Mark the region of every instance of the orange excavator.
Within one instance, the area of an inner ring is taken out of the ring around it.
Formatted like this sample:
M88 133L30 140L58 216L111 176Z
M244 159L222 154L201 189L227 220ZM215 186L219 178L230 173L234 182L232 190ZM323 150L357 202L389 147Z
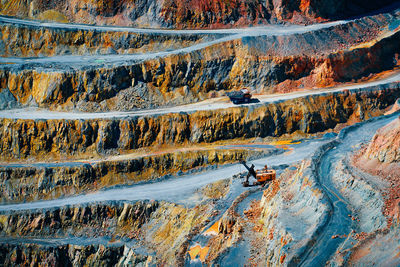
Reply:
M260 185L264 186L266 183L275 179L276 179L276 171L272 169L268 169L267 165L265 165L263 169L255 170L254 169L255 167L253 163L250 168L246 163L247 162L243 161L239 162L248 170L248 173L246 177L246 180L242 183L244 187ZM257 181L252 184L249 183L249 179L252 175L256 180Z

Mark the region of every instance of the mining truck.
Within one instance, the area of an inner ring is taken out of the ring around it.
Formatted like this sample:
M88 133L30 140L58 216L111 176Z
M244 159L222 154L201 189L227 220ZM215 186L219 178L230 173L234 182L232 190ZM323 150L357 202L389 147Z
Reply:
M260 185L264 186L267 182L271 181L276 179L276 171L272 169L268 169L267 165L265 165L263 169L255 170L254 169L255 167L253 163L250 167L246 164L245 160L240 162L248 171L248 173L246 177L246 180L242 183L244 187ZM249 183L249 179L252 175L256 180L257 181L252 184Z
M245 103L249 103L252 96L250 92L247 88L242 88L241 90L237 91L230 92L227 94L230 99L234 104Z

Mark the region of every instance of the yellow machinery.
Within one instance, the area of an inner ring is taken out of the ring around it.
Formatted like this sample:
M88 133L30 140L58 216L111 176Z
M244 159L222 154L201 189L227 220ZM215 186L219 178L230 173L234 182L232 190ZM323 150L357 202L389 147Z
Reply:
M268 169L267 165L265 165L263 169L258 170L254 170L254 166L252 163L251 167L248 167L245 161L241 161L241 165L242 163L248 171L248 173L246 177L246 179L243 183L243 186L247 187L248 186L262 185L263 186L268 182L273 180L276 179L276 171L272 169ZM257 181L250 185L249 180L250 176L253 176Z

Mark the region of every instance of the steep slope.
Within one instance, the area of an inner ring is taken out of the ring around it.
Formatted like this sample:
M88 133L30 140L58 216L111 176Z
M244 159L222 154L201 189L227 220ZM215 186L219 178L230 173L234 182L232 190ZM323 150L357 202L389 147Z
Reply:
M106 154L111 153L121 153L134 149L166 144L185 144L208 143L223 140L231 140L235 138L248 138L274 136L278 137L288 133L293 133L297 131L305 133L314 133L333 128L340 123L362 120L382 114L386 108L400 98L399 83L388 84L390 85L371 87L351 92L347 91L328 94L296 98L283 101L268 102L256 105L212 110L205 110L159 114L124 116L117 118L93 119L78 120L70 119L47 119L30 120L28 115L22 119L0 119L0 145L1 151L0 158L4 160L44 157L76 156L94 153Z
M370 201L375 198L383 203L379 209L374 211L380 214L373 217L373 220L369 220L369 224L377 224L378 220L383 220L387 223L386 227L373 231L366 231L360 236L359 241L351 250L351 255L348 261L351 265L380 264L381 261L386 265L390 265L394 266L400 263L398 244L400 240L400 233L399 229L400 221L400 161L399 157L400 137L400 117L378 130L367 146L364 147L354 156L352 164L364 172L358 172L358 176L364 177L371 189L367 192L370 197Z
M382 163L400 163L400 120L396 120L394 121L378 131L367 148L365 156L370 160L377 159Z
M369 78L375 74L395 68L398 64L396 58L399 52L398 12L393 12L335 25L325 24L304 28L295 27L265 28L250 30L173 51L153 53L115 56L109 55L85 57L75 56L67 56L23 59L13 58L0 59L4 64L0 65L1 87L5 93L11 93L19 104L70 110L93 111L126 110L189 103L224 94L228 91L248 85L257 92L269 93L274 91L287 92L307 88L331 86L343 82L358 81ZM29 43L18 42L20 50L35 53L30 47ZM371 29L366 35L364 27ZM31 38L33 47L38 44ZM81 44L88 50L89 45ZM146 45L142 49L152 48ZM332 38L331 42L325 41ZM74 48L79 51L80 47Z
M270 1L252 0L248 1L242 0L227 1L219 0L188 0L184 1L170 0L113 0L90 1L65 0L52 1L40 0L7 0L0 3L0 13L5 15L46 20L53 20L92 24L137 25L144 27L200 28L233 27L279 21L288 21L296 23L306 23L358 15L387 5L396 2L392 0L375 1L343 0L336 1L330 0L315 1L309 0L290 0Z

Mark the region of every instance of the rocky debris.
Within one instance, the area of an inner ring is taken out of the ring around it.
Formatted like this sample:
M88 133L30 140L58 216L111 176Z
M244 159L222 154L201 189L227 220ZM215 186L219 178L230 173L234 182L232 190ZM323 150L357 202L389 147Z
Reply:
M247 138L272 136L276 137L296 132L313 133L324 131L349 120L364 120L380 114L400 96L397 83L387 86L374 87L352 92L339 92L327 95L320 95L253 106L246 106L217 110L200 111L189 113L179 113L118 119L58 120L22 120L0 119L0 157L4 160L22 159L30 157L46 156L77 155L88 153L95 153L106 154L127 151L139 148L165 144L206 143L237 138Z
M368 11L375 10L396 1L391 0L377 1L354 1L346 0L334 1L330 0L314 1L296 1L292 0L284 1L236 0L227 2L220 0L193 0L187 1L169 0L163 1L151 0L147 1L141 0L129 1L125 0L103 1L90 1L62 0L55 2L36 0L23 1L15 0L2 1L0 8L0 13L25 18L32 18L44 20L55 20L65 22L125 25L132 25L144 27L202 28L231 27L281 21L289 21L295 23L308 23L337 18L345 18L350 16L359 15Z
M260 201L255 200L251 202L250 207L250 208L244 211L244 215L253 223L255 224L259 222L256 221L261 217L262 212L262 208L260 205ZM257 228L254 230L258 231L261 229Z
M260 205L261 201L255 198L250 204L248 209L243 212L246 219L245 221L243 233L243 238L249 240L247 241L250 245L250 248L248 258L248 262L250 266L257 266L262 263L265 259L265 252L266 254L264 238L266 238L265 234L263 230L264 226L261 217L264 208ZM271 232L271 229L268 237L270 240L274 238L270 236Z
M128 184L155 179L168 175L179 175L188 172L201 171L202 168L230 163L235 163L242 159L256 158L276 152L276 149L262 150L218 149L202 149L195 151L181 151L162 153L146 156L136 156L131 159L114 160L95 162L72 162L68 165L67 163L46 167L40 166L34 167L28 166L0 167L0 186L1 198L2 202L28 201L72 195L83 192L89 192L119 184ZM216 186L211 184L203 189L203 194L211 198L218 198L227 193L223 191L228 186ZM220 185L230 182L222 180Z
M362 236L363 238L351 250L351 255L346 263L350 265L355 265L360 266L371 265L399 266L400 262L398 245L400 238L399 224L396 224L391 230L379 231L371 234L366 237Z
M368 234L364 232L359 232L361 233L356 233L354 236L355 239L358 240L363 240L367 238L368 236Z
M226 180L221 180L217 182L204 186L200 191L205 198L216 199L220 199L227 195L229 192L232 181L231 179L224 179Z
M0 91L0 110L17 108L21 106L19 104L18 102L11 92L6 88L5 88Z
M237 209L238 205L249 195L249 191L245 191L236 198L229 207L224 213L218 221L218 228L216 233L208 240L207 247L209 248L207 256L204 261L204 263L210 265L217 264L220 257L225 253L234 245L238 243L242 238L244 221L240 214L238 214Z
M264 250L261 255L258 255L258 261L273 265L286 265L297 264L305 247L313 242L319 227L323 222L323 217L327 215L329 208L325 203L323 194L311 172L310 161L304 161L294 170L287 170L265 190L260 205L262 208L262 214L260 219L263 225L263 231L264 237L262 241L264 244Z

